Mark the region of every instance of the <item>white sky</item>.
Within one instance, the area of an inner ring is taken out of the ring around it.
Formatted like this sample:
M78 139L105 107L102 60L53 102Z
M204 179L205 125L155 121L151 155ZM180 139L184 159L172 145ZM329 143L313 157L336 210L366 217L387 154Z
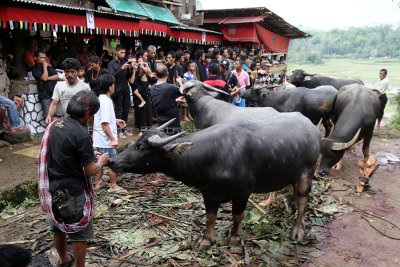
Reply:
M344 28L362 26L372 26L389 24L396 26L400 26L400 0L306 0L199 0L204 9L210 9L265 6L288 22L302 29L316 29L329 30L335 28Z

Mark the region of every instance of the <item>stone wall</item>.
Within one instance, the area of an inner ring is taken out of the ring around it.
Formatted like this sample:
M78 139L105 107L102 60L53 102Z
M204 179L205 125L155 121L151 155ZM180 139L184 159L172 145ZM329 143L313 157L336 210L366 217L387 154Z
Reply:
M41 133L45 131L46 125L44 119L42 106L39 100L37 86L36 81L11 80L10 89L12 95L19 95L23 98L24 102L24 107L20 111L21 125L29 129L32 135Z
M23 108L20 112L20 116L22 125L29 129L32 135L38 134L44 132L46 127L46 124L44 119L42 106L39 100L37 93L32 93L28 94L23 94L22 96L25 104Z

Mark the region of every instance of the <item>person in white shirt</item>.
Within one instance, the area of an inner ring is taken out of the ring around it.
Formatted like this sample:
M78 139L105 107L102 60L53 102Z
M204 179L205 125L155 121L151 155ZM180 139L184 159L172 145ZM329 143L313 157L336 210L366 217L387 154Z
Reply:
M110 96L114 93L115 85L115 79L113 75L105 74L98 78L99 82L99 96L100 108L94 116L93 131L93 145L97 151L103 154L108 153L110 158L116 157L116 151L115 149L118 145L117 123L122 128L126 127L125 121L121 119L116 119L113 102ZM113 193L127 193L127 190L117 185L117 180L116 173L109 168L108 173L110 180L110 187L108 192ZM101 189L106 183L102 178L103 170L97 175L96 189Z
M387 89L388 91L389 85L389 81L387 77L387 69L381 69L379 73L379 75L380 79L379 79L375 88L379 93L379 98L381 106L380 112L378 117L377 120L377 128L380 128L381 121L383 117L384 113L384 110L388 100L386 94Z
M67 107L69 102L73 95L83 90L91 91L89 85L83 82L78 79L78 71L80 67L80 64L78 60L74 58L68 58L63 61L62 66L64 70L66 80L57 83L54 90L52 97L52 101L49 107L48 114L46 118L46 123L49 124L52 122L54 114L56 113L58 103L60 102L64 116L68 115L67 114Z

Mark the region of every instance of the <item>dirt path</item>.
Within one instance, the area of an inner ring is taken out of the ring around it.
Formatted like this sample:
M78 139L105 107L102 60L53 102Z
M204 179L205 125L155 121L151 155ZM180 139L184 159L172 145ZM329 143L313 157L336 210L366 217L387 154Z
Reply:
M381 165L374 175L371 181L372 192L359 194L354 191L354 185L358 183L359 172L356 166L357 160L361 158L361 152L360 145L356 155L346 154L344 167L343 171L332 171L331 175L335 180L331 195L344 203L348 203L348 212L333 221L326 226L327 237L317 246L326 253L305 266L400 266L400 260L399 250L400 240L400 162L394 162L400 158L400 134L391 132L386 129L376 131L371 147L372 153L377 155ZM388 223L388 221L396 225L397 227ZM371 216L366 213L377 215ZM397 238L395 240L388 237Z

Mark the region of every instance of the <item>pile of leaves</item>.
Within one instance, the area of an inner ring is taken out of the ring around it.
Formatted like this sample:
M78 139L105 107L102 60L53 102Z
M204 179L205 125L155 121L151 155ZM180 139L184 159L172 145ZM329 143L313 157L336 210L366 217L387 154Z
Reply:
M205 226L205 211L202 197L199 192L161 174L154 174L145 176L125 174L120 184L129 190L127 195L108 194L105 188L96 192L95 233L96 239L89 243L86 262L92 266L115 266L150 265L191 266L195 265L206 266L229 265L233 266L259 264L270 266L288 266L299 265L323 254L315 245L323 237L325 224L337 214L343 212L343 207L328 195L331 181L313 181L312 190L307 208L306 225L307 238L301 243L294 242L289 237L296 215L291 212L289 206L291 191L290 187L279 192L277 201L260 212L260 208L248 203L244 218L244 235L240 245L236 247L229 247L227 243L228 235L232 225L230 203L221 204L217 220L217 241L208 251L202 252L196 248ZM30 225L31 229L23 238L20 242L29 248L33 248L34 255L49 249L52 245L50 237L46 232L47 220L37 207L37 215L23 216L17 222L14 218L13 223ZM256 203L267 198L268 194L251 195L251 202ZM32 226L42 221L36 228Z
M197 245L205 226L205 211L202 197L197 191L186 186L161 174L154 174L140 177L136 176L131 184L130 194L124 197L114 197L104 196L102 205L98 207L96 215L96 235L106 242L92 244L96 254L91 256L94 262L109 263L110 259L128 263L141 264L168 264L176 266L191 266L196 263L202 266L264 264L271 266L289 266L298 265L324 253L314 246L320 239L324 232L324 226L336 213L343 212L343 208L327 195L331 181L314 181L307 210L306 228L308 233L308 238L300 243L293 242L290 238L290 233L295 221L296 214L292 214L289 208L289 200L291 196L291 189L281 191L276 202L265 209L265 214L249 203L244 218L244 235L241 245L237 247L229 247L226 242L232 225L231 216L231 203L222 204L219 212L217 222L217 242L206 252L197 251ZM257 203L266 198L267 194L251 195L253 202ZM108 208L118 198L122 199L122 204L112 208ZM126 188L130 186L125 182L132 178L124 179Z

